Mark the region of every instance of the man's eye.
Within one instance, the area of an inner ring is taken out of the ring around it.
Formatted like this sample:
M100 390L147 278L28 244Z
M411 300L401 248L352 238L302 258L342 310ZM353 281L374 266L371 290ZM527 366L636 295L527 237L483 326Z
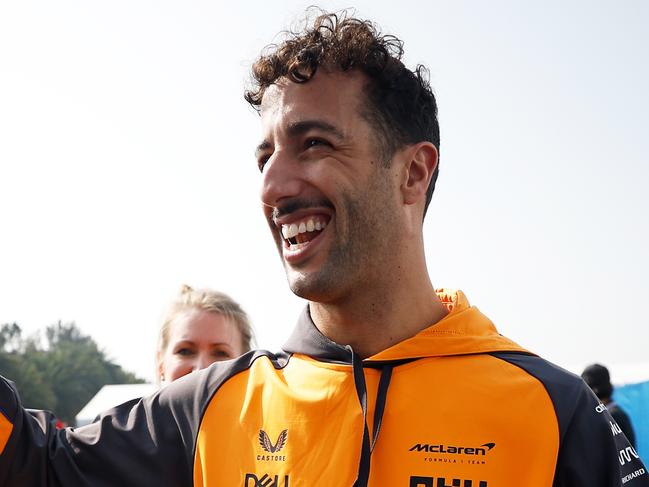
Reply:
M305 141L306 148L308 148L322 146L326 146L330 145L328 142L322 139L318 138L310 138Z

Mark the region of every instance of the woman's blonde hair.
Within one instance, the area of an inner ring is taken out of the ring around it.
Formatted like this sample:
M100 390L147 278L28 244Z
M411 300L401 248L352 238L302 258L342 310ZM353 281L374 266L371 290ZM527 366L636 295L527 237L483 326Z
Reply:
M182 312L192 308L209 312L217 313L231 320L235 325L241 336L243 353L251 350L255 344L254 333L248 316L238 303L225 293L209 289L195 289L185 284L181 288L179 294L169 307L160 330L157 351L157 359L159 363L169 341L169 333L173 320Z

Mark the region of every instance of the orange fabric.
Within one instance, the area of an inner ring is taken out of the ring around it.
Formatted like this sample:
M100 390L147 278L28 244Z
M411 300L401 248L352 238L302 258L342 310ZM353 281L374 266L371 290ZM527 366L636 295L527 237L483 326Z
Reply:
M412 338L403 341L369 358L368 361L398 360L406 358L460 355L471 353L483 353L509 351L516 351L525 352L526 350L511 340L499 334L494 324L475 307L470 305L465 295L460 291L445 289L437 289L437 295L449 310L449 314L437 323L423 330Z
M284 476L313 480L301 485L352 485L358 468L362 430L362 417L349 367L320 367L320 363L297 359L280 371L276 371L267 359L263 358L255 362L250 370L232 378L217 392L218 400L212 401L202 421L197 444L194 481L195 485L241 485L248 474L260 478L266 474L279 477L278 487L284 487ZM259 440L262 430L275 447L279 436L286 429L287 435L285 446L274 452L265 450ZM322 465L331 460L335 468L323 469ZM222 461L214 461L217 450ZM347 445L356 445L351 452ZM339 441L342 434L346 441ZM247 485L255 486L252 480Z
M436 479L434 485L456 485L452 479L461 479L464 486L481 487L480 480L488 477L490 485L529 485L551 487L558 453L559 429L551 400L542 383L517 367L485 353L493 351L524 351L521 347L499 335L492 323L466 300L460 292L442 291L440 296L451 312L446 318L413 337L369 358L366 362L422 357L394 368L378 442L371 457L370 486L409 486L413 475ZM323 485L350 486L356 478L362 449L363 418L355 387L351 365L324 363L296 353L285 368L277 370L266 357L257 360L250 369L233 377L222 386L208 407L199 432L194 473L195 485L274 485L284 487ZM381 370L364 368L368 403L367 422L370 433Z
M370 486L407 486L413 472L433 478L461 479L472 480L475 487L481 479L488 478L497 485L520 485L551 486L558 452L559 434L552 404L542 384L521 370L491 356L482 355L473 357L453 357L426 359L395 368L378 442L372 456ZM254 487L256 480L277 478L279 487L301 485L352 485L357 473L362 441L362 418L350 368L326 366L304 357L294 357L285 369L277 372L266 359L258 360L251 370L238 375L224 385L208 408L199 433L194 475L195 485L239 485L249 475L246 487ZM368 368L365 372L369 399L368 420L371 429L379 372ZM275 453L265 451L258 438L262 429L275 446L283 430L288 431L285 446ZM437 450L441 444L445 448L486 449L484 453L459 454L425 451L426 447ZM481 445L495 445L489 450Z
M559 443L559 431L552 404L542 384L521 370L491 356L481 355L474 357L453 357L415 362L395 369L389 393L379 441L372 457L370 486L407 486L410 477L414 471L423 477L446 478L445 485L452 485L451 479L472 480L472 487L479 487L479 481L488 478L490 485L552 486ZM452 450L452 446L476 449L470 454L458 454L424 450Z
M2 454L10 436L13 430L13 426L5 416L0 411L0 455Z

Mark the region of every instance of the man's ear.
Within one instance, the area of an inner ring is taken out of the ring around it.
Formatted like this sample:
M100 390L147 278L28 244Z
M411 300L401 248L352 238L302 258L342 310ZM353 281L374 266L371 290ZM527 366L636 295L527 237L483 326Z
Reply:
M402 192L405 203L410 205L415 204L426 199L426 195L430 182L438 162L438 153L436 147L430 142L425 141L410 146L405 154L407 158L405 167L404 182L402 186Z

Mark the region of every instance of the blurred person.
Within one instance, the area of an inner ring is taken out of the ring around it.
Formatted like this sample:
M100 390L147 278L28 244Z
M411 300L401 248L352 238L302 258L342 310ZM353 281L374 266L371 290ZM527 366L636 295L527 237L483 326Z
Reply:
M252 349L254 339L253 330L247 315L238 303L225 293L208 289L194 289L187 285L183 285L179 294L169 308L164 318L160 331L156 356L157 369L159 382L163 384L173 381L194 371L203 369L215 362L233 359Z
M627 438L631 444L635 447L636 443L635 433L630 418L626 413L612 398L614 388L610 380L610 376L608 368L600 364L596 363L586 367L582 373L581 376L586 383L592 390L598 398L606 407L608 411Z
M53 435L40 417L27 414L8 385L0 380L0 409L7 418L6 452L0 458L0 481L43 486L49 477L67 485L321 486L360 487L505 487L649 487L646 469L626 438L610 431L611 417L580 378L548 362L501 335L492 321L477 309L460 290L434 289L425 262L423 223L438 176L439 132L436 101L423 66L409 69L402 63L403 42L367 20L322 12L300 31L288 32L282 42L267 48L253 66L253 84L245 99L260 112L262 135L255 152L261 176L262 208L293 293L308 301L281 352L255 351L192 374L139 401L107 413L94 425ZM486 145L485 160L494 156L493 147Z

